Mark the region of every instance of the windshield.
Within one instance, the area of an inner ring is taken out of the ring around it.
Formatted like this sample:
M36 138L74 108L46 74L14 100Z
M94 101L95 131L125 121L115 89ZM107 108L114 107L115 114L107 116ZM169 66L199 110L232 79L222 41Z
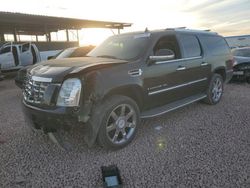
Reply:
M104 57L117 59L130 60L139 58L144 52L147 47L147 42L148 44L150 34L146 33L148 34L129 35L125 35L115 36L109 38L89 53L88 56L95 57Z
M236 49L232 50L233 55L235 56L250 57L250 48L245 48L247 49Z

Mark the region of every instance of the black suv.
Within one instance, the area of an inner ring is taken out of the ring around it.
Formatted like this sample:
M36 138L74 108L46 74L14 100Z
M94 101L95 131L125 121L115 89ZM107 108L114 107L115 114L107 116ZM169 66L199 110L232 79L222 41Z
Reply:
M42 129L46 132L53 132L59 129L72 127L73 125L86 126L85 140L90 147L97 141L102 146L109 149L120 149L132 141L140 124L140 119L154 117L194 102L202 100L209 104L215 104L219 102L223 93L223 84L232 78L232 68L234 61L229 48L224 38L212 32L183 29L167 29L162 30L139 32L117 35L109 38L89 53L87 57L53 60L38 64L28 70L23 91L23 102L26 113L35 128Z

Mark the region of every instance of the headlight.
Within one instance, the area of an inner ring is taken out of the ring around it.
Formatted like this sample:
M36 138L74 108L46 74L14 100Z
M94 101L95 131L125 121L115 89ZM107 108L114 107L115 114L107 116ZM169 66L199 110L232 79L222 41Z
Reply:
M80 97L81 91L81 82L79 79L75 78L71 78L64 81L60 90L59 95L57 101L57 106L78 106L79 104Z

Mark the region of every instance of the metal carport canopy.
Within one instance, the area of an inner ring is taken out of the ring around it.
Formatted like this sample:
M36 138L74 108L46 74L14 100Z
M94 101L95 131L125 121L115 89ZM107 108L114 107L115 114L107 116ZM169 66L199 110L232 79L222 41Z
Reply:
M58 17L47 16L18 13L4 12L0 12L0 33L5 34L10 34L17 33L15 34L34 35L43 35L49 32L55 32L59 30L69 30L73 29L76 30L84 28L103 28L118 29L122 29L125 27L129 27L133 24L129 23L116 22L102 21L90 20L70 18Z

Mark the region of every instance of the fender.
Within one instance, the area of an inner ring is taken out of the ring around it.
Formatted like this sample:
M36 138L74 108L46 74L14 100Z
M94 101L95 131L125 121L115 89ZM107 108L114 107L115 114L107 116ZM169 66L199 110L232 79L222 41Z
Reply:
M113 95L124 95L131 98L138 104L139 108L141 108L143 103L143 93L142 82L140 77L131 77L123 72L119 72L119 80L116 74L112 74L112 76L108 75L104 70L95 70L90 72L85 75L83 83L84 87L82 99L82 104L81 106L79 120L86 123L86 133L84 137L85 141L89 147L93 146L96 140L99 130L100 126L103 122L96 122L102 118L94 118L99 117L103 115L103 112L100 104L107 98ZM112 66L109 70L114 68Z

